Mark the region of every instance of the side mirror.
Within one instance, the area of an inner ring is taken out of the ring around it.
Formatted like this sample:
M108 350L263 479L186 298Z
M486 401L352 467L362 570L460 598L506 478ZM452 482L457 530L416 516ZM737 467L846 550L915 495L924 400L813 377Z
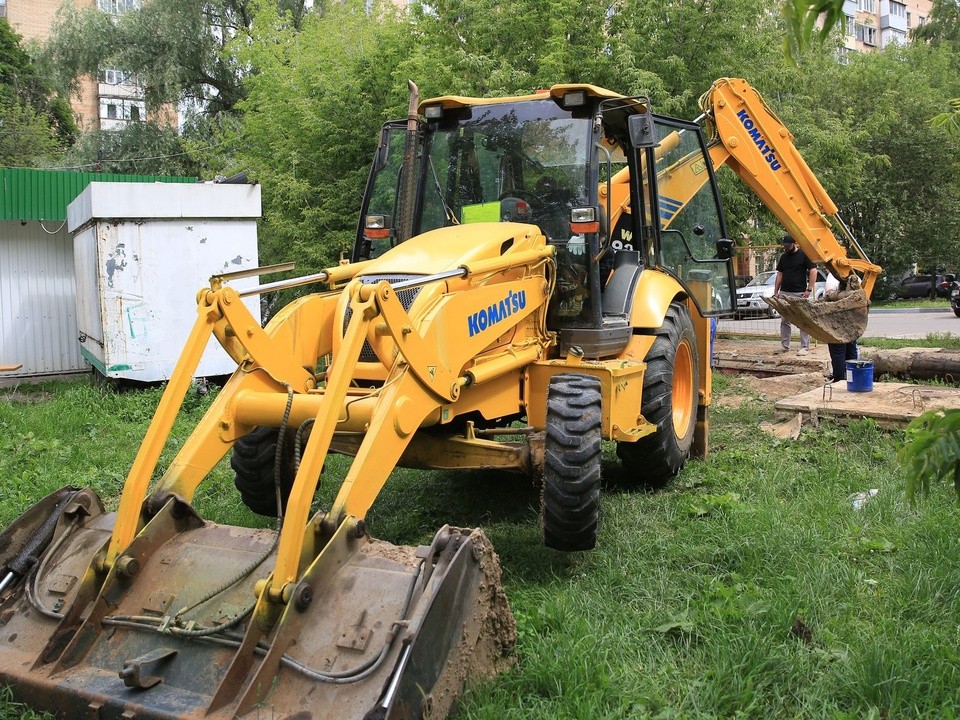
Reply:
M628 130L632 147L637 149L655 147L657 143L653 120L649 110L644 110L628 117Z
M730 259L733 255L733 250L734 244L732 240L725 238L720 238L716 243L717 258L724 260Z

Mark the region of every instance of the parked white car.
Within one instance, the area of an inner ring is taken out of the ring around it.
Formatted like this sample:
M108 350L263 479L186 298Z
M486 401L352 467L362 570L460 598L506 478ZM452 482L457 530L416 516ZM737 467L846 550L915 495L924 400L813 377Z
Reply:
M741 319L746 316L759 314L769 317L779 317L778 313L763 300L764 297L773 297L777 271L768 271L757 274L749 283L737 290L737 306L735 312L735 319ZM814 300L822 299L825 291L826 277L824 273L818 269L817 281L815 285Z

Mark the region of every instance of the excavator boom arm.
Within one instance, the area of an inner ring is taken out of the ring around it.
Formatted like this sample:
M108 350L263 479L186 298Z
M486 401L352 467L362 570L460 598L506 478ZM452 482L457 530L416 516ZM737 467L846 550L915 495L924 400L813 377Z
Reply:
M837 207L796 148L791 134L755 89L742 79L721 78L701 98L701 107L714 126L710 154L715 167L728 166L747 184L798 242L803 251L812 261L824 264L838 278L845 279L855 272L861 277L862 286L868 298L882 268L871 262L839 216ZM852 258L838 238L839 233L857 255Z

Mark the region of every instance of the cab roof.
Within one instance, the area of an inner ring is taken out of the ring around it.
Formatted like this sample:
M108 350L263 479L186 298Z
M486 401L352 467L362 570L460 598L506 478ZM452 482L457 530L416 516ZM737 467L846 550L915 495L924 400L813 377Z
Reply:
M540 100L550 98L558 101L567 93L580 90L585 91L587 95L604 99L616 99L621 98L625 96L600 87L588 84L557 84L546 90L542 90L530 95L484 98L450 95L442 96L425 100L419 104L418 110L422 112L425 106L438 104L445 108L452 108L499 104L522 101Z

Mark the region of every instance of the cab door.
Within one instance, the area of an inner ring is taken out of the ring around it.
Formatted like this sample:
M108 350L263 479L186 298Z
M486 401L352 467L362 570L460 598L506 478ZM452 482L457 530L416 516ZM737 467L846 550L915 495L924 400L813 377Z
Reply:
M731 313L735 307L735 287L732 254L733 244L728 238L713 171L701 130L698 125L655 115L654 122L657 144L647 152L654 162L654 179L657 204L658 245L654 261L657 266L674 276L688 289L695 283L709 282L710 294L690 292L701 314L707 317Z

